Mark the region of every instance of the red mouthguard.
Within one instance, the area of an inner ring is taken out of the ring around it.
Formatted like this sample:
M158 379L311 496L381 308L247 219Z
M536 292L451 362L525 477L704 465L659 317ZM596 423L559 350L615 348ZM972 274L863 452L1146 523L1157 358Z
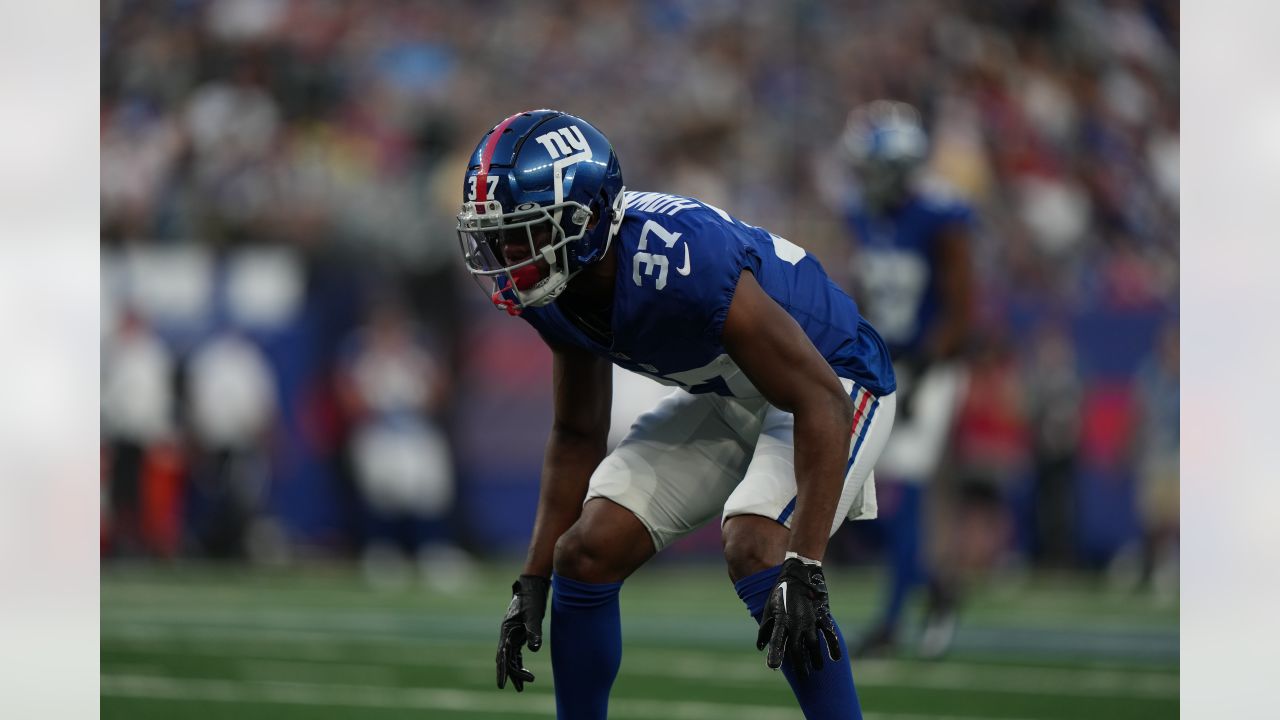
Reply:
M519 290L524 291L530 289L542 279L538 269L533 265L528 265L517 269L510 272L515 286Z

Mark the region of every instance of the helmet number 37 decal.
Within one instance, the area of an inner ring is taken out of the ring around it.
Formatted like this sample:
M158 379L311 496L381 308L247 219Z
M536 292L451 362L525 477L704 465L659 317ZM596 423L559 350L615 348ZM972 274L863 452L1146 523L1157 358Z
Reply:
M468 185L467 196L467 200L473 202L476 200L476 185L478 175L470 175L467 179ZM487 175L487 197L493 198L500 178L498 175Z

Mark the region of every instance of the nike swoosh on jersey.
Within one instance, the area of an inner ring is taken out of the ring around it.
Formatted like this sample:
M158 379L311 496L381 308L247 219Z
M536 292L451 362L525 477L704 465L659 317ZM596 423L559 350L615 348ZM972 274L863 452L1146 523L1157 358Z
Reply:
M677 272L683 276L688 276L691 270L689 252L687 242L684 246L684 262L683 266L676 269Z

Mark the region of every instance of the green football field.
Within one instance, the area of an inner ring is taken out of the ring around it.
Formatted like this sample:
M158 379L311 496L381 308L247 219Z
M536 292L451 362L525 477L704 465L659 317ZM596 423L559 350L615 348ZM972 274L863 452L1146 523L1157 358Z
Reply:
M101 706L103 718L157 719L426 718L456 719L554 717L548 650L525 657L538 679L522 695L494 688L493 658L498 622L505 609L514 567L485 567L465 590L442 595L416 585L395 590L371 590L350 567L265 571L182 568L161 570L104 566L101 590ZM872 720L991 718L1031 720L1176 718L1178 714L1178 609L1141 596L1106 593L1094 579L1053 577L994 584L970 599L952 655L940 663L914 659L909 651L894 659L854 661L854 674L866 717ZM754 647L755 628L718 565L702 567L660 566L643 569L623 588L624 657L610 705L612 718L696 720L778 720L801 717L780 674L768 670ZM830 574L834 613L851 636L871 617L880 580L874 572L833 569Z

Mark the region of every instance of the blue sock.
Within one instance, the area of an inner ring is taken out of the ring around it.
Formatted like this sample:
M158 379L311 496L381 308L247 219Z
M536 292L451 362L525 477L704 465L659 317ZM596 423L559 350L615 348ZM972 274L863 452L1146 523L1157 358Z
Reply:
M823 668L803 678L798 677L792 670L789 662L783 661L782 671L790 685L807 720L861 720L862 715L853 680L848 652L842 633L837 624L836 631L838 636L842 659L832 663L829 655L825 656ZM735 583L735 589L758 624L769 595L777 581L782 566L776 566L744 578Z
M923 488L916 483L898 483L898 503L888 521L888 538L890 546L890 585L883 618L884 625L894 629L898 626L905 602L910 592L923 581L924 572L921 566L920 550L922 530L921 521L921 511Z
M622 650L620 617L618 596L622 583L595 584L582 582L553 574L552 585L550 644L558 720L602 720L606 719L609 693L620 666Z

